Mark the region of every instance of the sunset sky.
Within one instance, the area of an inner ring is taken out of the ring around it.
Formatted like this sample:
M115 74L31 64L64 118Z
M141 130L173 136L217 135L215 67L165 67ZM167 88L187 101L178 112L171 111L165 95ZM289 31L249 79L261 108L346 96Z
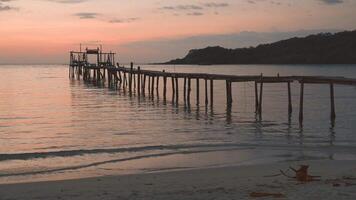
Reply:
M0 63L66 63L68 59L68 51L79 48L79 43L102 43L105 49L114 51L119 53L119 59L123 62L135 61L140 62L164 61L171 58L181 57L191 48L198 48L210 45L220 45L232 48L254 45L259 43L270 42L295 36L301 36L322 31L356 30L355 20L356 16L356 0L214 0L208 1L204 0L0 0Z

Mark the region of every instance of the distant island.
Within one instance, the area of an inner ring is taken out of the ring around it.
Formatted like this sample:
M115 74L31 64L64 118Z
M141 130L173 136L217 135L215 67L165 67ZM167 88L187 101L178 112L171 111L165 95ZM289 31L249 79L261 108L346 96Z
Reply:
M194 49L189 51L189 52L184 58L172 60L162 64L196 64L201 65L224 64L356 64L356 30L352 31L346 31L333 34L329 33L322 33L301 38L293 38L269 44L262 44L255 47L231 49L227 49L219 46L209 47L202 49Z

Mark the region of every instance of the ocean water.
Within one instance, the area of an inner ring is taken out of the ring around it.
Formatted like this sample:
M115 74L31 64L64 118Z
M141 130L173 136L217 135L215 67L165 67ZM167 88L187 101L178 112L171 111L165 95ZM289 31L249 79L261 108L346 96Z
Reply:
M180 101L178 106L171 104L170 80L168 83L167 104L162 103L162 91L160 87L160 98L153 99L128 95L120 90L114 90L85 83L80 80L69 80L67 65L0 65L0 165L0 183L22 182L66 179L121 174L140 173L232 165L242 165L296 160L333 159L356 159L356 86L335 86L336 122L334 128L330 122L329 85L305 85L304 127L298 124L299 83L292 83L293 115L288 119L287 84L265 84L263 96L263 116L261 121L256 117L254 105L254 83L233 83L233 105L230 113L226 108L225 81L214 81L214 106L206 108L204 104L204 82L200 82L200 106L195 106L195 79L192 83L191 108L187 109L183 104L182 83L180 85ZM246 75L257 75L261 73L265 75L316 75L356 77L356 65L268 65L156 66L142 65L141 69L149 69L170 71Z

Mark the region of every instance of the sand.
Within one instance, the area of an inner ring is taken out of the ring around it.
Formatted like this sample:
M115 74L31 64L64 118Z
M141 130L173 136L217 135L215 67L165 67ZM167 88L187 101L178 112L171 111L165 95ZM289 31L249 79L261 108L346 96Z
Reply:
M356 179L350 179L346 180L342 177L356 177L356 161L304 161L300 162L288 162L259 165L226 167L163 172L129 175L115 176L46 182L0 185L0 200L15 199L77 199L81 200L94 199L170 199L168 200L178 199L276 199L271 197L255 198L250 197L251 192L258 192L279 193L286 197L280 199L330 199L334 200L349 199L356 199ZM284 176L280 176L266 177L266 176L278 174L280 169L286 169L290 166L298 167L301 163L310 165L310 174L321 176L321 181L317 181L308 183L299 183L295 180Z

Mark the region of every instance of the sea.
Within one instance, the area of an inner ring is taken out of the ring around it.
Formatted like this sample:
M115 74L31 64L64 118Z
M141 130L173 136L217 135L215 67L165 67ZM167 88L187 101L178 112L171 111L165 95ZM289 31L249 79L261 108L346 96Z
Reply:
M300 83L296 82L292 83L292 94L293 114L288 117L288 92L286 83L264 83L262 118L258 117L255 112L255 97L254 82L232 83L233 104L230 110L226 105L225 81L214 81L214 105L205 106L204 81L200 81L200 104L196 106L196 81L192 80L191 107L184 106L182 81L180 84L178 105L172 103L170 81L168 81L167 102L163 101L161 80L158 97L152 98L128 94L120 89L116 90L75 79L68 79L68 65L0 65L0 183L12 183L71 179L117 175L149 173L241 165L252 165L291 161L328 160L356 160L356 86L335 85L336 124L330 122L330 85L306 84L304 98L304 123L301 127L298 120ZM174 72L208 73L238 75L262 75L270 76L307 75L340 76L356 78L356 65L211 65L207 66L187 65L182 66L152 65L141 65L141 69L162 70Z

